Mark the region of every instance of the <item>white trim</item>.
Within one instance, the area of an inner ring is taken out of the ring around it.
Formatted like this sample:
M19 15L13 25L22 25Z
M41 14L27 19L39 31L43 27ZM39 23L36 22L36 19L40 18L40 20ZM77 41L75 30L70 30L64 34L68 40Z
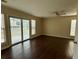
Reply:
M43 35L51 36L63 38L71 39L75 39L71 37L59 36L53 35L45 34Z

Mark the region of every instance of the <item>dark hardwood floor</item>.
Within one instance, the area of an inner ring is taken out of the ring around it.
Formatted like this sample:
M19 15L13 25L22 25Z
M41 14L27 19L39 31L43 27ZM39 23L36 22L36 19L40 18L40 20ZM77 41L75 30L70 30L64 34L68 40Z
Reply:
M22 43L16 45L8 49L1 52L1 58L4 59L72 59L73 52L73 48L74 44L73 40L71 40L63 38L52 37L46 36L40 36L31 40L26 41Z

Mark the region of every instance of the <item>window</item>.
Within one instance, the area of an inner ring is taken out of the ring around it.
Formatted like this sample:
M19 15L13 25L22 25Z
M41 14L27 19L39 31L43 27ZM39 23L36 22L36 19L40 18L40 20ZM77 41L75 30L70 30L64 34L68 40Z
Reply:
M36 20L31 20L31 33L32 35L36 34Z
M4 19L4 14L1 14L1 43L4 43L6 38L5 34L5 30Z
M71 27L70 36L75 36L75 32L76 26L76 20L71 20Z

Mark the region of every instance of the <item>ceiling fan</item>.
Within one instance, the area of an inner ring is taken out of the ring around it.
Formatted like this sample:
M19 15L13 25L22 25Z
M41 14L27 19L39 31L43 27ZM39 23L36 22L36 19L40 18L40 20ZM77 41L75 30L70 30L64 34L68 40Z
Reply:
M51 14L56 14L58 16L65 15L66 13L66 11L64 10L60 11L51 12L53 13Z
M4 0L2 0L0 1L6 3L8 1Z

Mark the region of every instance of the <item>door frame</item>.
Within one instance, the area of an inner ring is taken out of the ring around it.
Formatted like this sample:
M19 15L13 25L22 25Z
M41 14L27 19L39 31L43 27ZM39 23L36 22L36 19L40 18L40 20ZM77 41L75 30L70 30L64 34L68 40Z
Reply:
M9 26L10 34L10 38L11 46L13 46L23 42L29 40L31 36L30 31L30 18L29 21L29 39L23 40L23 19L26 20L28 19L24 18L13 16L9 16ZM10 21L10 17L17 18L21 20L21 41L14 44L12 44L11 38L12 40L11 32Z

